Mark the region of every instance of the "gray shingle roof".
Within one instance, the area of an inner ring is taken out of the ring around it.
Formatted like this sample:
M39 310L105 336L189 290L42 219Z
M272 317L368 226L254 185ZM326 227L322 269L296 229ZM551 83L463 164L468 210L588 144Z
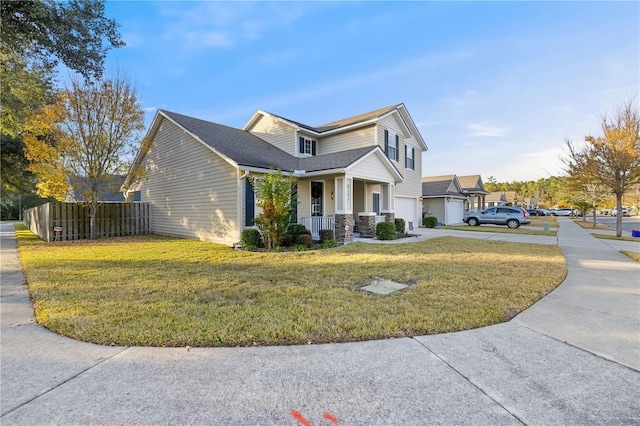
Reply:
M161 111L168 117L179 125L198 137L202 141L233 161L240 165L261 168L277 168L288 171L296 169L298 162L296 158L251 133L238 129L214 123L167 111Z
M422 177L422 196L460 195L462 193L449 191L449 187L450 187L456 175L443 175L445 176L440 176Z
M336 153L305 158L298 158L289 154L258 137L246 131L163 110L161 112L180 126L184 128L220 153L242 166L270 169L280 169L284 171L305 170L309 172L345 168L372 151L380 148L373 146L349 150Z
M390 106L366 113L343 119L322 125L316 128L319 132L323 132L333 130L337 128L344 127L367 121L380 117L397 108L401 104L395 104L397 105Z

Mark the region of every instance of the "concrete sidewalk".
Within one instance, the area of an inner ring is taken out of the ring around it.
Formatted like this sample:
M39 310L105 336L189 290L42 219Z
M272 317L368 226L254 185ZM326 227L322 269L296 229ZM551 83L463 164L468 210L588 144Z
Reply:
M234 348L136 348L106 347L82 343L54 335L35 324L16 252L14 235L11 224L2 224L0 231L2 263L0 280L1 314L0 342L1 368L0 421L1 425L66 424L144 424L303 425L302 416L312 425L536 424L640 424L640 283L639 266L569 221L562 221L557 240L568 262L569 273L564 283L534 306L508 323L458 333L357 343L280 347Z

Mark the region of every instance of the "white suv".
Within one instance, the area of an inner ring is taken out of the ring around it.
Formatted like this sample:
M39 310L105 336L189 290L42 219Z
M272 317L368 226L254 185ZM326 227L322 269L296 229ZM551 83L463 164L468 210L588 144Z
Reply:
M621 215L624 217L629 217L630 215L630 209L626 207L623 207L621 211ZM617 209L613 209L611 213L612 216L617 216Z
M573 209L569 208L560 208L552 211L551 210L550 215L555 216L569 216L572 214L576 215L576 213Z

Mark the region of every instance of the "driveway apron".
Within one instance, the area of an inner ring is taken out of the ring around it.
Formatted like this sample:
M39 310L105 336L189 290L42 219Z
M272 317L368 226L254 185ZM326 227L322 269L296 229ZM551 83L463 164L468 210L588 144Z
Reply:
M15 245L14 225L3 223L0 228L2 248L0 355L1 359L0 418L1 425L66 424L129 424L312 425L537 424L640 424L640 374L633 358L638 348L638 267L607 246L598 248L592 237L563 222L558 238L570 268L567 280L551 294L510 322L480 329L440 335L353 343L280 347L226 348L183 348L107 347L77 342L52 333L33 323L33 314ZM600 291L594 281L585 291L581 276L592 277L596 272L604 277L616 275L616 286L609 281Z

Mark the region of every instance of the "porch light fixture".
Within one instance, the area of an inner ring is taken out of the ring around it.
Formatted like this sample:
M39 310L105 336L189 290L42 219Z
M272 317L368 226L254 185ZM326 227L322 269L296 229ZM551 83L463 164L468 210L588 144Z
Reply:
M334 193L335 192L331 191L331 198L333 201L334 197Z

